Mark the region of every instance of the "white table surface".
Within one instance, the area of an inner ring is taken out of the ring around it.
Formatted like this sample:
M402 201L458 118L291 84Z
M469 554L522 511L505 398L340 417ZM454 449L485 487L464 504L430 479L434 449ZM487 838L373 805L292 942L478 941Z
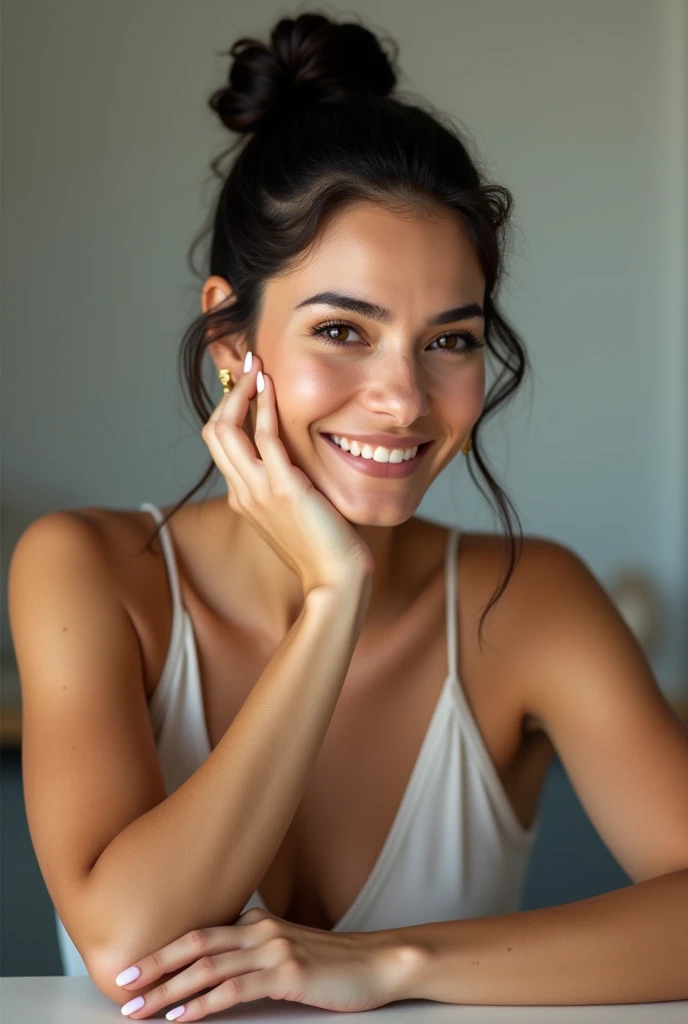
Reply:
M241 1021L263 1022L284 1021L293 1024L331 1022L357 1017L369 1024L379 1020L389 1024L420 1022L432 1024L688 1024L688 1001L590 1006L497 1006L457 1005L425 1000L400 1001L363 1013L340 1013L280 1000L260 999L203 1018L217 1024ZM0 977L0 1018L3 1024L102 1024L125 1020L118 1006L102 994L89 977L50 976L46 977ZM151 1021L167 1021L162 1010L159 1015L144 1018Z

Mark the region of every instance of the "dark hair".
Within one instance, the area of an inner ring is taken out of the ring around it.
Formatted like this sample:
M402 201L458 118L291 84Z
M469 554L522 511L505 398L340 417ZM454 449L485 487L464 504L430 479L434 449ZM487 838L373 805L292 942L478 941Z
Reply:
M446 116L390 95L397 82L395 42L388 40L393 53L387 56L375 34L357 23L338 23L318 13L303 13L295 18L281 18L272 29L269 46L252 38L239 38L227 53L232 59L227 84L210 95L209 106L238 139L210 163L213 173L223 181L213 216L192 245L187 258L192 271L203 279L212 274L224 277L234 290L234 302L215 307L193 321L183 336L178 363L192 406L204 425L217 404L203 385L204 354L210 342L235 333L244 335L254 349L265 280L295 265L334 213L355 200L381 203L401 214L440 209L454 210L473 244L485 277L485 346L501 366L472 434L472 455L490 492L477 479L469 456L468 469L475 484L488 502L492 496L507 533L509 554L507 574L481 616L479 634L485 617L504 591L516 565L516 546L510 515L512 509L523 542L518 512L490 472L480 451L481 423L516 390L530 364L518 335L499 311L494 295L504 274L503 255L513 201L510 191L481 177L455 127ZM208 232L212 232L207 273L198 270L193 261L195 250ZM199 490L217 468L213 459L202 478L163 519L163 523ZM227 174L221 169L222 161L241 141L246 141Z

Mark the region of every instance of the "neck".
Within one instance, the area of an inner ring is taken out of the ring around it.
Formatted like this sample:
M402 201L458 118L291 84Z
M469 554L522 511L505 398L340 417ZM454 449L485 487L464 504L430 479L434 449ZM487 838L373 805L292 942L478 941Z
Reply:
M245 517L230 511L225 498L206 503L217 506L217 526L213 528L214 542L218 550L217 569L222 576L221 562L228 562L223 578L233 580L241 589L242 605L248 609L260 608L261 630L278 643L296 620L303 606L303 591L299 580ZM404 600L404 540L407 530L404 523L394 527L352 526L372 551L375 565L363 628L364 633L377 633L395 620Z

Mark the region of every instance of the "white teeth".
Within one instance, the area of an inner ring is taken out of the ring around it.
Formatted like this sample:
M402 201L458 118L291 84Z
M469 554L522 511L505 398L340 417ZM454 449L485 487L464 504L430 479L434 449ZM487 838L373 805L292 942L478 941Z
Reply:
M395 464L409 460L417 454L418 446L403 450L398 448L392 449L381 446L375 446L368 444L361 444L356 441L350 441L345 437L337 435L329 435L334 442L345 451L349 451L353 455L367 459L371 459L380 463L391 463Z

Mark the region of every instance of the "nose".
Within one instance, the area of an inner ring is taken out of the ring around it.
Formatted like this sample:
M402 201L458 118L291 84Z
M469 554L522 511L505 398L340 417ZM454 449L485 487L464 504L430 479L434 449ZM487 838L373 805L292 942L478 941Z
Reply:
M408 427L428 413L430 406L427 384L422 371L415 359L404 354L390 354L382 359L369 361L370 373L363 400L367 408L373 413L381 417L387 416L391 422L400 427Z

